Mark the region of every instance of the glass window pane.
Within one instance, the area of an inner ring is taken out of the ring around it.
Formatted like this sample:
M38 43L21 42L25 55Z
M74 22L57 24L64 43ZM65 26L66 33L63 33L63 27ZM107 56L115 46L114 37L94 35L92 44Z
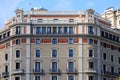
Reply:
M42 27L42 34L46 34L46 27Z
M35 71L40 71L40 62L35 62Z
M67 27L64 27L64 34L67 34Z
M35 80L40 80L40 76L35 76Z
M52 80L57 80L57 76L52 76Z
M57 71L57 62L52 62L52 71Z
M70 38L69 40L69 44L73 44L74 43L73 38Z
M74 53L72 49L70 49L69 52L69 57L73 57L73 55Z
M74 80L74 76L69 76L68 80Z
M53 44L57 44L57 39L53 39L52 42Z
M69 34L73 34L73 27L69 27Z
M52 57L57 57L57 50L52 50Z
M93 50L89 50L89 57L93 57Z
M36 50L36 57L40 57L40 50Z
M93 44L93 39L89 39L89 44Z
M57 27L53 27L53 34L57 34Z
M74 67L74 66L73 62L69 62L69 71L73 71Z
M40 39L36 39L36 44L40 44Z
M89 34L93 34L93 27L92 26L88 26L88 32Z
M62 34L62 27L58 27L58 34Z
M51 27L47 27L47 34L51 34Z
M40 34L40 27L36 27L36 34Z
M16 50L16 58L19 58L20 56L20 50Z

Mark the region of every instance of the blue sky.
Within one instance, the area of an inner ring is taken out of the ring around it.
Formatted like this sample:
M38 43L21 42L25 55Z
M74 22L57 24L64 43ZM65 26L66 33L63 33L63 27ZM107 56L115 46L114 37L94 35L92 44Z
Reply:
M120 0L1 0L0 3L0 15L1 13L0 20L0 27L3 27L6 20L14 16L15 15L14 10L15 12L15 9L19 8L23 8L25 10L29 10L30 8L37 7L43 7L49 10L80 10L84 11L89 8L93 8L96 12L101 13L107 8L110 7L114 7L116 10L117 6L120 8L120 4L119 6ZM32 5L29 5L30 4Z

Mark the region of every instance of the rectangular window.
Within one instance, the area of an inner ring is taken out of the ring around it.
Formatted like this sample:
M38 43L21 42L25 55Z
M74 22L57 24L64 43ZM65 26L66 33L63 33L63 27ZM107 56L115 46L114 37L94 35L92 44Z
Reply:
M8 61L8 54L5 54L5 61Z
M118 57L118 62L120 65L120 57Z
M40 70L40 62L35 62L35 72L39 72Z
M89 62L89 68L93 69L94 67L94 66L93 62Z
M16 50L16 58L20 58L20 50Z
M93 76L89 76L88 79L89 80L94 80L94 77Z
M74 52L71 48L69 51L69 57L73 57L74 53Z
M74 76L68 76L68 80L74 80Z
M53 39L52 42L53 44L57 44L57 39Z
M5 66L5 72L8 72L8 66Z
M67 34L68 30L67 32L67 27L64 27L64 34Z
M20 69L20 63L18 61L16 64L16 69Z
M40 39L36 39L36 44L40 44Z
M20 80L20 77L15 77L15 80Z
M111 55L111 62L114 62L114 57L115 56Z
M10 37L10 32L11 31L7 32L7 36Z
M74 22L74 19L69 19L69 22L72 23Z
M115 67L111 66L111 73L114 74L114 68Z
M89 50L89 56L90 58L94 57L93 52L93 50Z
M42 34L46 34L46 27L42 27Z
M58 34L62 34L62 27L58 27Z
M57 57L57 50L52 50L52 57Z
M69 34L73 34L73 27L69 27Z
M104 54L103 52L103 60L106 60L106 56L107 57L105 52Z
M40 28L41 27L36 27L36 34L40 34L41 33Z
M51 34L51 27L47 27L47 34Z
M106 73L106 65L103 65L103 72Z
M89 44L93 44L93 39L89 39Z
M52 76L52 80L57 80L57 76Z
M38 19L38 23L42 23L43 21L43 19Z
M92 26L88 26L88 34L93 34L93 27Z
M56 72L57 70L57 62L52 62L52 72Z
M70 38L69 40L69 44L73 44L74 43L73 38Z
M17 26L16 29L16 34L20 34L20 26Z
M36 50L36 57L40 57L40 50Z
M57 34L57 27L53 27L53 34Z
M16 44L20 44L20 39L16 39Z
M68 68L69 72L73 72L74 67L74 63L73 62L69 62L68 64Z
M35 80L40 80L40 76L35 76Z

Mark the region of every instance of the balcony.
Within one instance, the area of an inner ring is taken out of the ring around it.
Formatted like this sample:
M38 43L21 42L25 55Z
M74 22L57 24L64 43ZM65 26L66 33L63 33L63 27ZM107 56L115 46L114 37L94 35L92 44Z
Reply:
M17 69L13 70L12 74L15 74L13 75L18 74L24 74L24 69Z
M97 72L97 70L95 69L87 69L86 68L85 73L89 73L96 74Z
M9 72L2 72L2 77L5 78L9 76Z
M60 69L50 69L50 73L53 74L60 74Z
M43 74L44 72L44 70L42 69L36 70L38 69L33 69L33 73L36 74Z
M118 73L114 73L107 71L102 71L102 74L108 76L112 76L115 77L120 75Z
M66 69L66 72L69 74L77 74L78 72L75 68L73 69Z

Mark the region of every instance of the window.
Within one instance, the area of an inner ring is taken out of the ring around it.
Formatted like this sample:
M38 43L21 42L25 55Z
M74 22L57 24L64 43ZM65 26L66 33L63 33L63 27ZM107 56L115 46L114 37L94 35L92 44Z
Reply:
M64 27L64 34L67 34L67 27Z
M57 50L52 50L52 57L57 57Z
M16 50L16 58L19 58L20 56L20 50Z
M74 80L74 76L68 76L68 80Z
M53 19L53 22L57 22L59 20L57 19Z
M103 60L106 60L106 53L103 53Z
M73 38L70 38L69 40L69 44L73 44L74 43Z
M73 27L69 27L69 34L73 34Z
M114 60L114 56L112 54L111 56L111 62L115 61Z
M108 80L105 78L103 78L103 80Z
M53 44L57 44L57 39L53 39L52 42Z
M5 54L5 61L8 61L8 54Z
M40 44L40 39L36 39L36 44Z
M15 77L15 80L20 80L20 77Z
M40 71L40 62L35 62L35 71L38 72Z
M35 53L36 57L40 57L40 50L36 50L36 55Z
M103 65L103 72L106 73L106 65Z
M89 44L93 44L93 39L89 39Z
M53 34L57 34L57 27L53 27Z
M118 57L118 62L120 65L120 57Z
M57 76L52 76L52 80L57 80Z
M46 27L42 27L42 34L46 34Z
M8 66L5 66L5 72L8 72Z
M58 34L62 34L62 27L58 27Z
M20 44L20 39L16 39L16 44Z
M120 68L118 68L118 74L120 74Z
M40 31L40 27L36 27L36 34L40 34L41 32Z
M52 62L52 72L56 72L57 70L57 62Z
M7 36L10 37L10 32L11 31L7 32Z
M35 80L40 80L40 76L35 76Z
M111 66L111 73L114 74L114 68L115 67Z
M16 29L16 34L20 34L20 26L17 26Z
M69 52L69 57L73 57L74 53L73 49L70 49Z
M94 67L94 66L93 62L89 62L89 68L93 69Z
M20 63L18 61L16 64L16 69L20 69Z
M89 50L89 56L90 58L94 57L93 52L93 50Z
M93 76L89 76L88 79L89 80L94 80L94 77Z
M73 62L69 62L68 64L68 68L69 72L73 72L74 67L74 63Z
M93 27L92 26L88 26L88 32L89 34L93 34Z
M69 22L72 23L74 22L74 19L69 19Z
M51 34L51 27L47 27L47 34Z
M42 23L43 21L43 19L38 19L38 23Z
M104 31L101 31L101 36L104 37Z

